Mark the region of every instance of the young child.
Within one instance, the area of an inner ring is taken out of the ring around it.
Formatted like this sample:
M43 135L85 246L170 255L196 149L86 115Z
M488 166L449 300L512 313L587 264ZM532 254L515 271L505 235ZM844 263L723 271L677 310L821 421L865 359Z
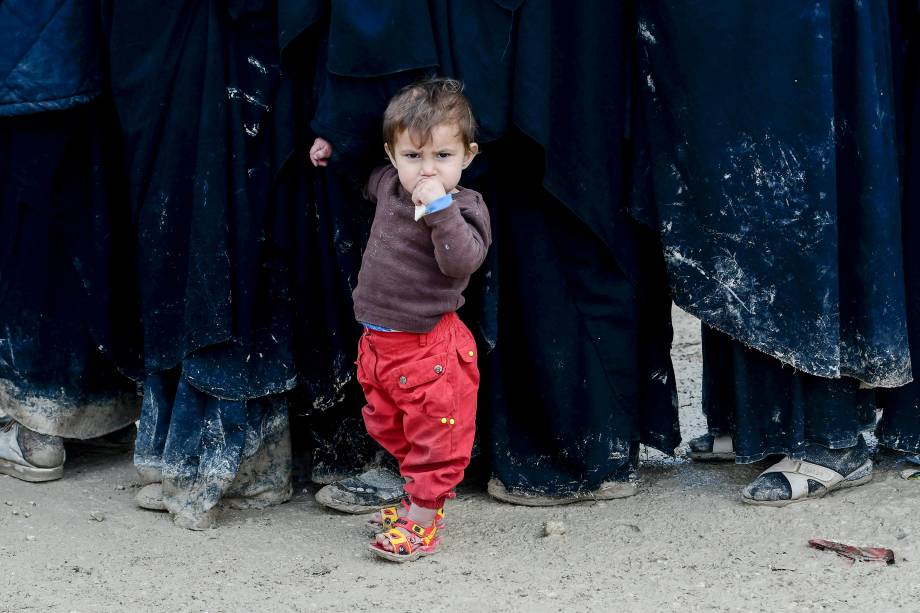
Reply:
M391 164L371 173L365 195L376 204L376 212L353 296L356 319L366 328L358 346L357 374L368 401L362 412L369 434L397 459L410 502L405 509L385 508L374 519L384 529L371 544L371 551L383 558L403 562L436 552L441 539L437 537L444 501L452 496L468 465L473 442L479 375L474 337L454 312L465 302L462 295L471 275L483 262L491 241L488 211L479 193L459 187L460 176L479 151L474 139L476 125L459 81L435 77L403 88L388 104L383 121L384 148ZM325 166L333 148L326 140L316 139L309 155L315 166Z

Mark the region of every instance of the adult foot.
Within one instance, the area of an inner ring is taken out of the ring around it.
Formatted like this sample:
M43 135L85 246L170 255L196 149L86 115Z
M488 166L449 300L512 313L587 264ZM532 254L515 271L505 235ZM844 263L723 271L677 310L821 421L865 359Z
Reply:
M147 510L162 511L166 511L167 509L163 500L162 487L162 483L156 482L147 485L139 489L135 497L135 501L138 506Z
M733 446L733 438L729 435L717 435L712 433L708 433L693 439L688 444L689 449L687 456L696 461L735 461L735 452Z
M866 442L860 434L857 445L849 448L833 450L819 445L807 444L803 460L798 461L785 458L762 473L742 490L742 499L745 503L773 506L781 506L807 499L821 497L834 490L864 484L872 479L873 465Z
M60 479L63 475L63 466L66 457L62 437L41 434L26 428L14 420L9 420L0 430L0 474L5 474L28 482L42 482Z
M216 514L216 510L212 508L203 514L179 513L173 516L173 522L176 526L190 530L197 531L201 531L213 529L217 527Z
M902 453L902 457L911 464L911 466L900 471L900 476L905 479L917 481L920 481L920 455L915 454L911 454L904 457Z

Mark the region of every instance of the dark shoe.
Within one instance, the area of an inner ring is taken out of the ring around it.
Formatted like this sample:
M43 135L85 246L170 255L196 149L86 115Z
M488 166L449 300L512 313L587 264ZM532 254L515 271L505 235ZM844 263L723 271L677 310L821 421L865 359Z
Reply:
M310 480L315 484L326 486L349 477L350 471L347 471L344 466L335 465L323 462L318 462L311 467Z
M398 504L406 495L403 487L405 483L402 477L385 469L374 468L359 475L337 481L320 489L315 496L316 501L325 506L342 512L356 514L372 512Z

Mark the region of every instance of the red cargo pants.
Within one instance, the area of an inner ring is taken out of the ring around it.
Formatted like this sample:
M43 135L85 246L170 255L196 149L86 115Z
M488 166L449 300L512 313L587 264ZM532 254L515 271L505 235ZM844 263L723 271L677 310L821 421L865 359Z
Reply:
M357 375L367 400L363 415L368 433L397 459L402 476L407 478L405 489L412 502L425 508L440 508L447 498L453 497L453 489L461 480L469 462L475 431L475 419L479 378L475 342L471 333L455 313L446 313L430 333L382 332L366 329L358 346Z

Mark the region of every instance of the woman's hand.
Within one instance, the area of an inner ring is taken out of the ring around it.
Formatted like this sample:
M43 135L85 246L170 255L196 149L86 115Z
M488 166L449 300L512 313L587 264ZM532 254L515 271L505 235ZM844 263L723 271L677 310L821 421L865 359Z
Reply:
M328 165L328 162L333 150L332 145L327 141L321 137L317 137L310 149L309 158L314 167L324 167Z

